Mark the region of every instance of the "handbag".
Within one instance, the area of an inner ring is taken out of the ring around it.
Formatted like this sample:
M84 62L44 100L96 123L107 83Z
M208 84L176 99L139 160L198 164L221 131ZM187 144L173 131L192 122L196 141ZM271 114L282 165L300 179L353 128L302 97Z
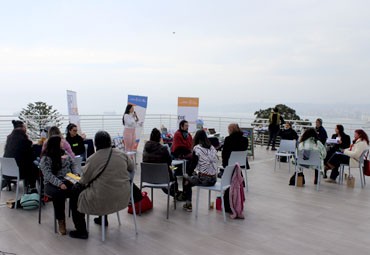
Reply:
M142 192L141 208L141 212L144 212L149 210L153 208L152 202L150 200L147 194L147 192ZM128 207L128 212L129 214L133 214L133 211L132 204L129 204ZM135 205L135 209L137 215L139 212L139 203L141 202L136 202Z
M363 171L364 175L369 176L370 176L370 161L368 159L369 152L368 151L367 155L364 160L363 167Z
M290 179L289 184L290 186L294 186L295 184L295 174L293 174ZM305 183L305 178L303 173L301 172L299 172L298 175L298 177L303 177L303 186Z
M91 186L91 185L94 181L100 177L100 176L105 170L107 166L108 165L112 155L112 148L111 148L109 156L107 161L104 167L87 185L84 185L78 182L73 185L71 189L72 192L76 194L80 194L82 191Z
M40 197L38 193L32 193L30 194L24 194L21 198L20 203L21 207L25 210L30 210L37 209L39 206Z

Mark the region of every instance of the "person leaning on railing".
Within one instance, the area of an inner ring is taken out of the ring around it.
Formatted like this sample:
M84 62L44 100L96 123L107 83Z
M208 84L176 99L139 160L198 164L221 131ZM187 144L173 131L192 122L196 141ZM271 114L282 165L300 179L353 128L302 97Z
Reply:
M358 168L360 158L363 152L367 150L369 145L369 140L368 136L365 131L359 129L355 131L353 144L347 149L341 149L341 153L335 153L329 160L327 164L332 171L330 177L326 182L332 183L336 183L336 179L339 174L338 168L342 164L349 164L350 167L354 168Z
M298 146L298 150L319 151L320 155L321 163L321 168L323 171L324 167L324 159L326 156L326 151L325 147L321 142L315 129L311 128L310 128L305 131L301 137L300 142ZM315 186L317 184L318 176L319 173L317 169L315 169L315 173L314 182Z

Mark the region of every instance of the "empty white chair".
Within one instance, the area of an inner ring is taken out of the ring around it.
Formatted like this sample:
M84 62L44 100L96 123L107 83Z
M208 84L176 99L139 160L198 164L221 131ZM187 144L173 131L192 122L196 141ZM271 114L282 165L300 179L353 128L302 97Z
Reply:
M278 159L279 161L279 169L280 167L280 159L282 156L287 157L289 166L289 174L290 172L291 158L295 156L296 148L296 141L294 140L281 140L280 143L279 149L276 153L275 156L275 160L274 171L276 171L276 163Z
M224 202L224 193L226 189L230 187L232 175L235 168L235 165L230 165L225 168L225 169L223 174L221 178L221 182L217 182L214 186L197 186L196 210L196 217L198 217L199 196L201 188L202 189L209 190L208 206L210 207L211 195L211 191L219 192L221 195L223 218L224 216L224 222L226 222L226 218Z
M361 187L362 187L363 189L366 184L365 176L363 172L363 166L364 160L366 156L369 151L370 150L366 150L361 154L359 162L359 166L358 168L360 172ZM347 164L341 164L339 168L339 183L343 183L344 168L347 166L349 170L349 176L351 173L351 169L349 165Z
M228 166L233 166L237 163L239 163L240 166L242 171L244 170L245 175L245 189L247 193L248 191L248 184L247 165L247 151L232 151L228 162Z
M18 166L15 159L13 158L5 158L1 157L0 160L1 166L0 185L1 185L3 178L3 176L7 176L17 180L16 192L16 196L15 209L17 209L18 198L19 194L19 189L20 175ZM1 189L0 191L0 198L1 196ZM24 190L25 192L25 188L24 186Z
M303 174L303 169L306 168L312 167L316 168L313 170L318 170L317 190L318 191L319 191L319 187L321 180L321 175L320 173L322 164L320 155L321 156L319 151L309 150L306 151L309 153L309 157L307 159L304 155L304 151L306 150L300 150L299 152L298 150L298 155L296 167L295 180L295 187L297 187L298 170L300 169Z

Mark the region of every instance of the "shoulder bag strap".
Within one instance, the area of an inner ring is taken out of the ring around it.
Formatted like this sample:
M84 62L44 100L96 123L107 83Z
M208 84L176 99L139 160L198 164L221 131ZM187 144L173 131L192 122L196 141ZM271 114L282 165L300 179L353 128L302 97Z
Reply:
M111 148L109 156L107 161L103 169L86 185L86 187L90 187L93 182L100 177L100 176L105 170L107 166L108 165L112 155L112 151L113 149Z

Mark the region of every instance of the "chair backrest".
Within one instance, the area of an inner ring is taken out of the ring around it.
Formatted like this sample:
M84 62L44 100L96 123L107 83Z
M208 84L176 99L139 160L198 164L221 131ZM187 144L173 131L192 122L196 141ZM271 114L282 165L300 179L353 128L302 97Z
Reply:
M77 172L80 174L82 173L82 164L83 158L80 156L76 156L74 159L74 163L76 167Z
M279 152L284 152L295 153L296 149L296 141L294 140L282 140L280 141Z
M235 167L235 163L234 165L230 165L225 168L224 171L224 172L221 178L221 187L223 187L227 186L231 184L231 180Z
M156 184L162 184L169 183L170 179L169 177L168 166L166 163L141 163L141 182L146 182Z
M232 152L229 159L228 164L229 166L233 166L236 164L234 163L239 163L240 166L246 166L247 164L247 151L232 151Z
M312 150L308 150L309 152L309 158L307 159L305 159L304 154L305 150L300 150L298 151L297 166L300 166L304 167L313 166L318 168L316 169L321 169L321 163L320 152L318 151Z
M85 150L85 160L87 160L88 156L88 144L84 144Z
M12 177L16 177L19 178L19 169L17 164L15 158L5 158L1 157L0 159L1 167L1 174L4 175Z
M359 168L361 168L363 164L365 157L368 155L369 149L366 150L361 154L359 162Z

